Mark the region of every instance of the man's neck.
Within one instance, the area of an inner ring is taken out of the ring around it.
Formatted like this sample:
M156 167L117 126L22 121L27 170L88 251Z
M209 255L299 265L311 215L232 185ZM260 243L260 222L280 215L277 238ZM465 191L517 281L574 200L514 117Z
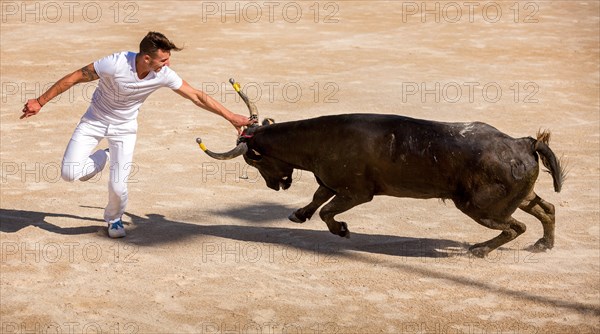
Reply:
M139 79L143 79L149 74L150 70L146 65L143 60L143 57L141 53L138 53L135 60L136 64L136 69L137 75Z

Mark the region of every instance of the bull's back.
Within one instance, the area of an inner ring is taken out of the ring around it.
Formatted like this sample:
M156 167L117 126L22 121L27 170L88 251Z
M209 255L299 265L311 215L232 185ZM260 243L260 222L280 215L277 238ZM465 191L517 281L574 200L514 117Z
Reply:
M490 143L512 139L487 124L481 123L446 123L400 117L399 119L390 122L391 126L382 125L382 131L375 137L371 138L373 147L367 168L371 171L372 179L377 185L377 193L395 196L419 198L452 198L462 182L461 174L479 164L481 160L489 150Z

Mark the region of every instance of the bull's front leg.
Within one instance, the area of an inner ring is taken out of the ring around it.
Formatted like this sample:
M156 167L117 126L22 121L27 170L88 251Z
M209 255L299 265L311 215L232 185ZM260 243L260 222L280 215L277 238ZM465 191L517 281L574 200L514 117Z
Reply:
M306 206L297 210L289 216L290 220L296 223L303 223L311 218L318 208L336 194L328 188L321 185L317 190L313 196L313 201Z
M350 238L350 232L346 223L337 221L334 218L336 215L346 211L360 204L370 201L374 195L370 194L363 194L343 195L338 193L332 200L323 207L319 213L321 218L327 225L331 233L347 238Z

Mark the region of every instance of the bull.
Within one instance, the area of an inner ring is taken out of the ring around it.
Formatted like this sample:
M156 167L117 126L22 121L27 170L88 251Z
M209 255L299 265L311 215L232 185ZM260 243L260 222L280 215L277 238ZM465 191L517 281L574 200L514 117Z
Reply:
M395 115L365 114L345 114L281 123L268 122L247 128L238 139L238 145L229 152L217 153L208 150L199 137L196 141L208 155L216 159L231 159L241 155L249 165L258 169L269 188L276 190L287 189L291 186L293 169L312 171L319 186L309 204L293 212L288 218L294 222L303 224L324 204L319 213L331 233L348 238L350 234L347 223L334 219L337 215L363 203L369 202L377 195L426 199L435 198L452 201L458 209L483 226L502 231L499 235L487 241L472 245L469 249L474 256L482 257L525 232L527 226L511 216L518 208L536 217L543 225L543 236L533 246L533 251L543 251L553 248L555 236L555 206L536 195L534 188L539 172L539 158L552 176L554 191L560 192L566 172L549 146L550 131L538 132L537 137L514 138L487 124L479 122L449 123L418 119ZM245 98L253 116L257 117L256 108Z

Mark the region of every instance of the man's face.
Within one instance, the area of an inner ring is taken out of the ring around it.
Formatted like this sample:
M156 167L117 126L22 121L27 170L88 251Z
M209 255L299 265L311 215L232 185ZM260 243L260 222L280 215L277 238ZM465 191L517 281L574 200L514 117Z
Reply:
M170 66L170 51L166 51L160 49L152 56L146 56L149 57L149 61L148 65L153 71L158 72L164 67L162 66Z

